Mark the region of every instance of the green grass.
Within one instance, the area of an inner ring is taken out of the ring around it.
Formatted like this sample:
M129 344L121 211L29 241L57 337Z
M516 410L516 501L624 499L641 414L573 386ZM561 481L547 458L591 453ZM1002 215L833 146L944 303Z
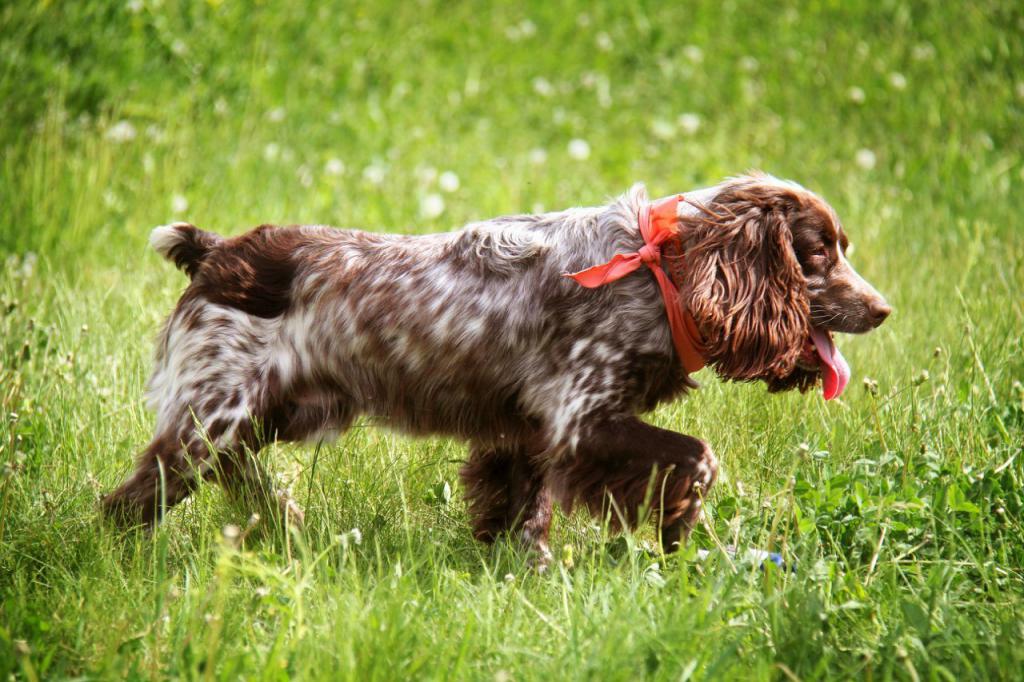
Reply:
M1015 2L816 2L788 8L747 1L679 6L645 3L500 5L424 2L301 8L302 3L140 2L16 2L0 6L0 463L0 675L26 679L70 677L604 679L895 677L912 679L1015 678L1024 670L1024 307L1024 71L1024 10ZM616 539L581 516L555 519L556 568L536 576L513 546L481 547L470 536L455 477L462 445L444 440L407 440L365 423L323 448L273 446L264 458L307 508L306 535L247 537L240 548L222 538L222 528L249 518L207 486L151 536L121 537L97 521L97 497L118 483L152 428L142 397L154 334L186 280L145 247L149 228L177 216L228 234L264 222L317 222L392 230L435 231L498 214L599 203L643 179L655 195L697 187L752 167L797 179L830 199L855 242L852 260L897 309L885 326L868 336L840 339L856 377L844 399L825 404L818 394L768 396L761 386L724 385L707 375L696 397L659 409L650 420L707 439L719 453L724 472L708 503L708 523L682 555L666 559L650 551L652 532ZM714 549L718 542L777 549L797 568L793 574L732 564ZM444 196L444 213L424 218L420 206L433 194ZM566 149L576 137L590 143L589 159L574 159ZM457 173L460 188L442 193L436 176ZM696 547L713 549L707 562L694 560Z

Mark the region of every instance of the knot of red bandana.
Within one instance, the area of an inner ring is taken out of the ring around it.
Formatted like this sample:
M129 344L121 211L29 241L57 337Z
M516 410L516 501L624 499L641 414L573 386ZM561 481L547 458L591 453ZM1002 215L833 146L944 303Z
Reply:
M674 347L687 373L695 372L705 365L702 349L703 343L695 322L681 304L677 286L661 266L661 255L662 245L671 238L678 238L677 206L684 196L675 195L641 206L638 215L638 226L645 243L638 251L630 254L617 254L607 263L591 267L576 273L564 274L586 288L596 288L619 279L635 271L646 264L655 276L663 297Z

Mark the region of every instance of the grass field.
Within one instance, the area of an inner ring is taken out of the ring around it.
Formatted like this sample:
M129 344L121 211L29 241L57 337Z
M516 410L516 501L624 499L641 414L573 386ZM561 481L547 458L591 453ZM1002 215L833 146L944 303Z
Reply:
M0 658L3 679L82 678L576 679L1019 678L1024 667L1024 225L1024 6L1014 2L815 2L789 6L743 1L695 3L367 3L305 9L303 3L53 2L13 1L0 6ZM409 440L364 423L323 448L273 446L263 455L306 508L306 534L225 537L223 529L250 516L207 485L151 536L119 536L97 519L97 498L120 480L152 429L142 398L155 332L187 280L145 246L150 227L178 217L227 234L264 222L317 222L395 231L437 231L499 214L600 203L642 179L655 196L705 185L752 167L796 179L830 199L853 237L853 263L887 296L897 311L877 333L839 341L855 372L844 398L825 404L819 394L768 396L762 386L722 384L708 375L698 395L650 414L652 422L706 438L719 454L724 471L709 500L707 521L683 554L666 559L652 550L653 532L616 538L581 516L555 518L555 569L537 576L513 546L484 547L471 540L455 473L464 448L446 440ZM718 552L718 543L778 550L796 570L759 569Z

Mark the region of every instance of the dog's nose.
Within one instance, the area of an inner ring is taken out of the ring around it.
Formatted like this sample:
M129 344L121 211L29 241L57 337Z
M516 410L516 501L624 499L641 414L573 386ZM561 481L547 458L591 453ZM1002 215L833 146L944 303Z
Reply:
M892 312L892 308L884 300L876 299L868 303L868 314L872 323L875 327L879 326Z

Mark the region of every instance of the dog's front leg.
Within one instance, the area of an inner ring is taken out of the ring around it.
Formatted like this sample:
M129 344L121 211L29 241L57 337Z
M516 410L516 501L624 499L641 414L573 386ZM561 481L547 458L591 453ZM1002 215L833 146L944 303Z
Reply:
M625 524L634 528L649 517L658 524L664 552L676 551L699 519L703 499L717 478L717 460L707 443L698 439L649 425L633 416L600 421L586 430L574 452L552 466L550 481L564 507L570 510L575 503L584 504L594 516L609 515L613 528Z
M532 560L539 569L546 567L551 560L548 537L552 513L551 497L545 486L544 474L529 449L521 446L494 447L472 446L468 460L460 470L474 535L479 540L489 543L494 542L503 533L517 536L533 555Z

